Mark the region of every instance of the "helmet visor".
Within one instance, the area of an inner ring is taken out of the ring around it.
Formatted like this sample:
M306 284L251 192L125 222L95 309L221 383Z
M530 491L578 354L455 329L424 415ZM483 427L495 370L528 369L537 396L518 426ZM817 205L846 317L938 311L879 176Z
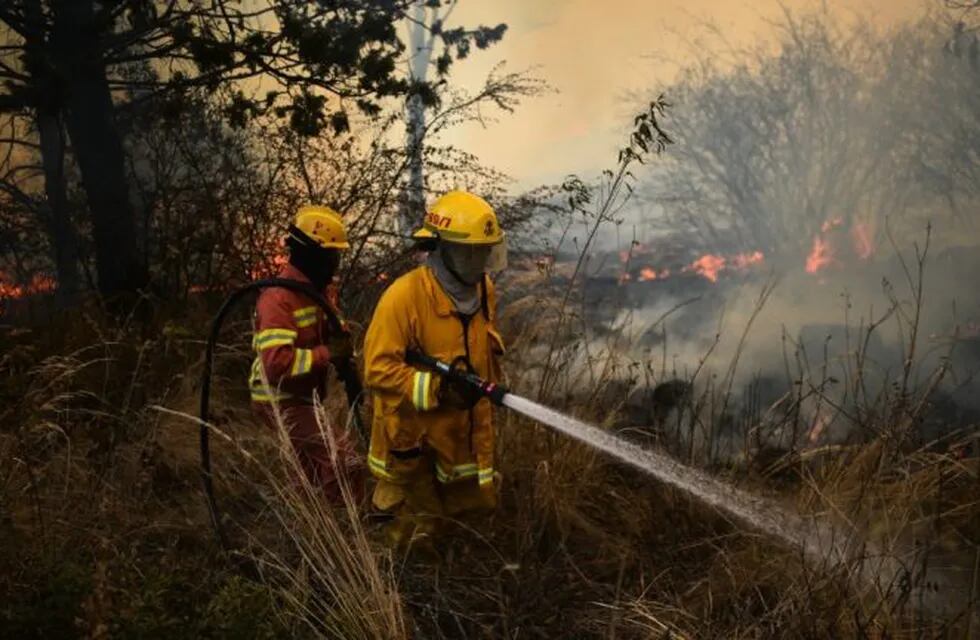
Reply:
M475 284L481 281L485 273L499 271L506 267L506 247L503 242L494 245L482 244L463 244L444 241L440 243L440 249L445 261L451 268L459 279L468 284Z
M498 273L506 269L508 262L507 241L505 236L497 243L491 246L491 250L485 266L485 271L491 273Z

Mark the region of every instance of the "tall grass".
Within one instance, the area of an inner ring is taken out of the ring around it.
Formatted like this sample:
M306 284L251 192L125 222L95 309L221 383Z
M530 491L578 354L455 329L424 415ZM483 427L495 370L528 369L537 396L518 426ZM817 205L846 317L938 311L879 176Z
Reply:
M624 431L622 435L669 451L775 503L834 525L854 553L848 562L819 562L732 522L677 490L665 487L517 415L498 411L498 467L503 475L498 512L488 521L463 523L439 542L442 561L389 556L345 486L345 507L329 508L301 472L281 423L274 433L253 423L244 386L248 355L245 323L220 350L213 429L217 488L244 563L228 562L216 548L199 488L193 418L200 347L192 331L168 331L148 339L136 331L99 332L79 323L55 340L44 334L3 334L3 423L0 427L0 625L19 636L123 635L405 638L522 637L673 638L972 637L979 631L976 615L980 558L980 463L975 433L949 433L943 441L919 443L911 436L929 410L929 392L941 370L906 373L904 366L886 383L868 355L868 343L883 322L916 321L914 289L895 299L903 305L868 321L845 320L854 329L845 354L814 354L785 335L787 392L777 403L731 417L743 399L734 377L746 363L746 351L718 366L705 352L689 371L672 367L661 351L641 361L632 350L629 323L597 334L584 318L577 288L569 294L547 274L521 275L529 297L501 308L508 341L507 382L516 392L543 392L542 401L612 429L629 391L685 376L692 389L652 423ZM828 443L809 443L816 415L856 437ZM318 409L322 436L330 449L341 411L332 397ZM922 332L905 325L906 353L922 357ZM739 337L760 329L747 323L720 331ZM45 614L57 599L63 615ZM669 329L670 314L656 321Z
M517 459L536 458L534 506L517 509L531 532L553 525L563 548L577 532L609 552L606 587L617 585L611 607L618 627L627 627L624 600L658 621L699 637L804 637L888 635L967 637L976 630L980 502L970 497L979 485L975 429L948 430L940 442L917 443L911 434L929 410L929 399L945 373L945 359L933 370L913 376L922 339L919 323L928 242L906 271L909 302L892 295L893 305L882 317L850 328L858 335L844 354L823 354L823 361L842 362L847 373L843 392L834 391L834 374L818 357L787 338L787 394L771 406L757 407L738 424L735 455L719 456L723 426L734 403L733 381L750 327L771 289L764 285L755 310L741 329L733 357L716 379L706 364L718 337L689 372L632 361L620 333L606 334L583 354L582 344L591 338L587 328L558 337L543 364L529 350L510 357L531 357L508 368L522 375L511 381L517 389L536 389L540 366L553 368L545 375L554 391L546 401L566 407L582 417L602 420L623 401L622 377L655 387L685 373L691 389L660 424L649 424L647 444L668 447L685 460L712 467L731 481L772 496L774 503L829 522L850 552L845 561L815 563L800 556L798 551L719 522L720 517L675 491L637 487L637 478L571 443L516 420L505 422L501 456L512 477L529 471L513 467ZM890 379L867 358L868 343L884 321L897 318L903 330L903 366ZM841 445L816 447L807 441L817 421L827 419L855 436ZM664 567L651 585L642 574L626 579L613 565L625 553L632 565ZM523 325L528 332L557 325L548 313L564 313L563 306L542 304L537 293L534 324ZM775 459L764 445L774 441L763 432L784 432ZM649 557L649 540L675 539ZM620 394L607 403L597 402L604 387ZM622 595L622 584L636 584L633 599ZM659 517L673 536L656 530ZM691 548L703 550L701 557L691 558ZM615 536L615 541L599 541L603 534ZM651 510L650 498L665 508Z
M314 635L334 638L395 639L408 637L408 629L394 575L394 567L390 553L370 538L364 524L364 508L352 491L349 478L338 473L343 502L343 507L333 507L325 499L321 488L313 484L303 471L289 439L288 426L276 406L275 455L268 460L261 460L239 445L238 452L258 474L258 484L252 487L254 495L261 496L266 518L274 524L275 538L267 539L271 531L251 531L244 525L245 551L258 569L261 579L274 589L286 617L302 621ZM325 407L317 401L315 407L320 436L335 465L339 467L335 428ZM249 473L236 473L238 480L248 482ZM351 429L350 424L338 428Z

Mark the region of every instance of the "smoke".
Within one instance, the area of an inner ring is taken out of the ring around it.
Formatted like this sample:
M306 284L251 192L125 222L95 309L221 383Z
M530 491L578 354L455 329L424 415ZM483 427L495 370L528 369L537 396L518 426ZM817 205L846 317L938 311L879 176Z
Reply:
M980 403L973 392L980 369L980 339L977 334L980 306L968 273L980 273L980 251L952 248L924 253L925 233L919 247L877 256L855 267L809 273L799 264L769 264L767 270L723 275L714 283L701 276L626 284L633 306L622 309L611 325L622 329L627 339L619 343L621 357L644 363L652 375L635 381L640 391L634 398L634 422L653 422L656 411L649 391L670 380L690 381L696 394L713 395L711 420L728 426L712 435L715 457L744 457L747 432L769 423L779 424L754 445L788 450L870 436L855 431L875 410L883 416L897 402L914 403L927 392L934 416L916 423L915 439L925 444L954 434L956 429L974 424L980 416ZM709 435L692 433L699 420L691 420L676 437L680 446L696 440L706 447ZM594 353L606 342L599 338L588 350Z
M980 320L974 276L980 266L980 61L970 57L974 47L946 16L936 12L885 33L862 21L842 23L825 10L799 15L788 12L778 25L779 41L744 50L706 48L664 93L673 104L665 126L677 143L642 176L622 224L607 231L605 247L630 254L618 277L628 303L609 326L623 328L630 338L613 349L655 372L654 381L693 378L700 389L737 397L730 402L770 406L788 393L796 396L808 438L817 429L814 441L849 437L855 418L847 412L858 403L879 407L890 401L908 402L913 390L932 388L931 398L954 413L980 409L970 390L980 355L972 337ZM945 415L946 422L958 425L971 416ZM920 265L928 228L929 254ZM602 347L603 337L588 348L591 353Z
M745 50L711 50L709 46L663 93L672 104L665 126L676 142L637 179L634 197L594 244L585 269L583 320L595 329L569 358L568 365L591 371L596 354L606 352L626 362L621 381L649 390L671 379L694 382L694 393L716 397L707 410L717 415L691 422L728 424L734 441L767 420L792 420L793 435L774 434L779 446L847 441L860 423L908 421L887 411L922 401L936 419L916 421L917 436L926 442L978 420L979 402L972 392L979 360L980 307L974 280L980 263L980 60L972 60L965 34L938 12L884 33L859 20L841 24L827 10L801 15L787 13L778 27L780 41ZM628 404L655 405L651 397L635 393ZM641 412L629 419L656 421L659 416Z
M720 38L715 48L707 45L670 86L653 88L652 95L665 94L672 105L664 125L677 143L641 177L632 205L622 213L622 227L609 231L606 239L636 229L641 242L663 234L685 234L707 252L762 252L768 257L796 257L810 253L819 234L833 229L860 242L864 253L887 243L888 232L903 246L919 235L927 220L945 219L939 245L949 240L980 239L976 213L980 190L980 73L975 35L956 28L951 17L937 12L884 33L866 21L842 22L826 10L802 14L787 13L777 25L778 40L748 49L731 50ZM637 96L638 106L649 96Z

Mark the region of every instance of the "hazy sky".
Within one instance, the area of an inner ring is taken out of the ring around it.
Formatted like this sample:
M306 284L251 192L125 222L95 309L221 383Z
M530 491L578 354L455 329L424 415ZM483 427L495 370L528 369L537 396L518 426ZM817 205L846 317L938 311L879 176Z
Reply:
M773 36L772 20L779 17L783 6L796 10L815 6L811 0L462 0L450 22L463 25L508 23L509 28L503 41L487 51L479 51L454 69L454 82L472 91L480 86L487 73L497 62L506 61L509 71L537 67L536 73L559 91L555 94L532 99L513 114L505 114L485 129L473 123L454 131L445 138L479 155L488 164L513 176L521 187L558 180L570 172L586 173L612 165L635 107L625 99L630 90L654 90L663 85L690 54L692 44L704 36L706 19L718 27L732 45L741 46ZM886 28L919 13L927 0L826 0L830 9L840 16L866 15Z

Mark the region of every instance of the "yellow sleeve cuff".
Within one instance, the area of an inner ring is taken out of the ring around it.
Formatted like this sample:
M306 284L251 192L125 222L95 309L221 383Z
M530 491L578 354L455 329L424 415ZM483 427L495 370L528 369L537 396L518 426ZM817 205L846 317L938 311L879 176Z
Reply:
M299 376L308 373L312 370L313 360L313 351L309 349L301 349L295 349L294 358L291 373L292 376Z
M412 393L412 398L413 406L419 411L427 411L435 408L437 404L435 395L437 388L437 381L433 379L433 373L425 371L416 371L413 376Z

